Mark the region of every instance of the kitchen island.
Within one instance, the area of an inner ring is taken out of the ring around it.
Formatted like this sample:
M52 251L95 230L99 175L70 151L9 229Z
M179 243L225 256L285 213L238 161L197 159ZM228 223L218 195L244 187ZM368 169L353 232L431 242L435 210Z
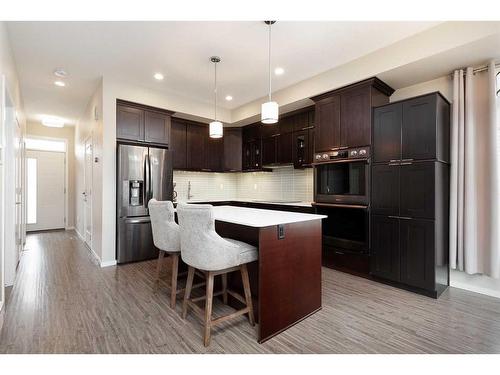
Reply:
M259 260L248 265L252 293L258 325L258 341L263 342L321 309L321 267L322 233L321 220L327 216L311 214L229 206L217 206L213 208L217 234L222 236L246 242L259 247ZM239 273L233 273L228 278L229 287L238 291L243 290ZM239 309L241 302L233 298L228 302Z

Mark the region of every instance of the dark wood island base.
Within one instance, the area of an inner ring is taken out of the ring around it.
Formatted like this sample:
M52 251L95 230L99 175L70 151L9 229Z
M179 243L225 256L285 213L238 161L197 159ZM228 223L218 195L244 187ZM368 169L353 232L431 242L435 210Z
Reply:
M258 246L259 250L259 260L249 265L250 284L258 323L258 342L262 343L313 314L321 309L321 267L322 237L321 220L314 220L262 227L255 227L220 221L216 219L216 230L221 236L239 240ZM232 273L228 281L230 288L237 290L242 290L241 278L238 273ZM241 307L240 302L234 298L229 298L229 304L237 308Z

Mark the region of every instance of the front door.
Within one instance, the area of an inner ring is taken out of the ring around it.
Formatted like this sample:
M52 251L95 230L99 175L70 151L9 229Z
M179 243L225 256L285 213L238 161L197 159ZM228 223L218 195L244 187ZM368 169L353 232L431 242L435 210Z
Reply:
M27 231L41 230L60 229L65 228L65 152L28 150L26 154L27 202Z

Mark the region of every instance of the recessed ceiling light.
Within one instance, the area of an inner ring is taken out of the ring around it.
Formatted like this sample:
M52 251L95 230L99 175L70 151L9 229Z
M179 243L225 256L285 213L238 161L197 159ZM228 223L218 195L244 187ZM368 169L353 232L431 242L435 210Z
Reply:
M231 95L227 95L225 98L226 101L230 101L234 99L233 98Z
M280 75L284 74L284 69L281 67L276 67L274 71L275 75Z
M54 71L54 75L61 78L65 78L67 76L67 72L64 69L60 68L56 68Z
M64 120L56 117L46 117L42 119L41 123L45 126L50 127L54 127L61 128L65 125Z
M154 76L154 77L156 80L160 80L160 81L164 79L164 78L163 74L159 73L155 73Z
M56 86L63 87L65 86L65 82L58 80L59 81L54 81L54 83Z

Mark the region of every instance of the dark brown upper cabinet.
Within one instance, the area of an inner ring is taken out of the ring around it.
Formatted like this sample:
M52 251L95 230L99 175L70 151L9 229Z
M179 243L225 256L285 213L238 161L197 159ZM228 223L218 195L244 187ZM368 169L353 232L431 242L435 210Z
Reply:
M180 119L172 118L171 125L171 141L168 149L172 151L173 165L173 169L187 169L187 127L186 122Z
M146 111L145 114L145 133L144 140L148 142L160 144L169 144L170 138L171 116L156 112Z
M209 171L208 148L208 126L190 122L189 122L187 124L187 169L192 170L205 171Z
M415 160L436 159L436 130L437 120L436 115L437 95L431 95L417 98L402 103L403 110L402 133L402 159L407 160Z
M348 147L365 146L371 143L370 135L371 123L371 86L364 86L356 89L349 90L341 94L341 145Z
M117 139L150 143L161 145L170 145L171 118L172 112L165 110L135 103L118 100L117 105L116 134Z
M242 128L224 128L224 158L223 169L226 171L231 172L242 171Z
M275 135L267 138L262 138L262 164L265 166L278 164L278 145L279 135Z
M435 160L449 162L449 122L450 110L449 103L437 92L374 108L373 152L374 162L390 162L396 160L408 161L429 160Z
M117 118L116 137L120 139L124 139L138 141L144 141L144 110L137 108L127 106L123 105L117 105Z
M315 152L327 151L341 147L356 147L367 146L371 144L372 107L388 103L390 95L395 91L382 81L374 77L348 86L325 93L312 98L316 104L315 119Z
M211 138L207 135L208 152L207 157L208 155L208 170L214 172L223 172L224 156L224 138Z
M316 118L315 131L315 152L323 151L327 151L335 148L340 147L340 98L339 94L319 100L316 104L315 113Z
M374 113L373 128L373 138L372 153L374 163L381 162L399 161L401 158L401 137L402 115L402 107L399 103L388 105L375 109Z
M293 164L293 144L294 136L292 132L286 133L281 133L278 138L277 157L279 164Z
M295 168L302 168L310 166L313 160L314 146L313 144L314 140L314 129L307 129L294 132L292 141L293 153L293 162Z

